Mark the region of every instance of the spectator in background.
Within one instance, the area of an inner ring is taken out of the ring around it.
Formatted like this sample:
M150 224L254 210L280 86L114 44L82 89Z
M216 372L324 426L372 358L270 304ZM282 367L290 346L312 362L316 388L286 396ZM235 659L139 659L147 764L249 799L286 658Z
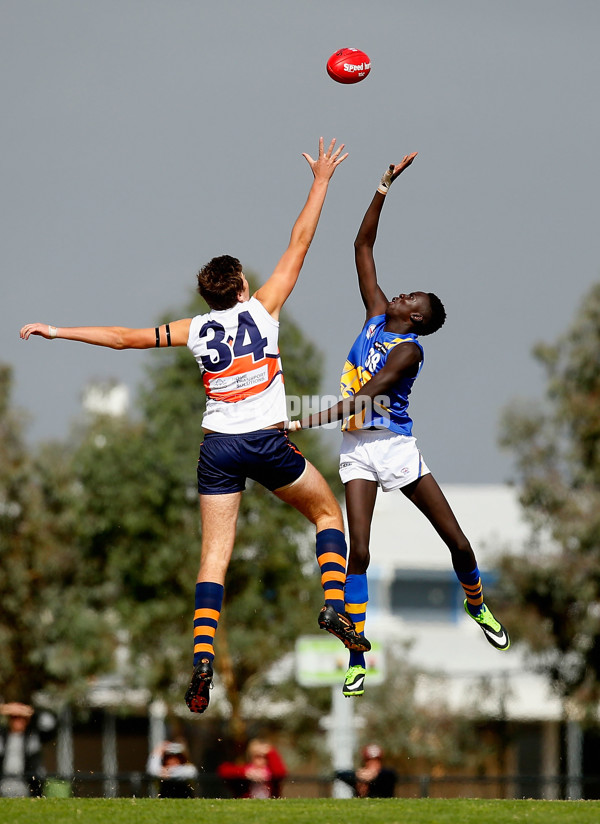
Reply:
M383 749L377 744L371 743L362 750L363 764L357 771L339 771L335 777L351 786L358 797L385 798L394 797L397 775L394 769L383 767Z
M192 783L198 776L198 769L190 762L185 745L179 742L165 741L156 747L150 755L148 760L146 769L148 774L160 779L159 792L159 797L166 798L195 798L195 791Z
M219 776L225 780L233 796L239 798L276 798L281 797L281 783L287 774L287 769L279 753L271 744L264 740L256 738L249 742L247 752L247 763L241 764L226 762L217 767Z
M0 729L0 797L42 796L45 774L42 762L42 740L54 732L55 721L51 713L42 713L36 720L34 707L17 701L0 705L0 712L7 720L7 724Z

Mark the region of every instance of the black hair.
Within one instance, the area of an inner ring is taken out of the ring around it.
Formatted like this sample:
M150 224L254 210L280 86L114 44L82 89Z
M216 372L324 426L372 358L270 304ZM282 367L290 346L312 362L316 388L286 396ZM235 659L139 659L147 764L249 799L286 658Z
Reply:
M441 300L435 293L427 293L430 302L431 312L431 317L426 322L419 324L418 333L421 337L432 334L438 331L444 323L446 319L446 310Z

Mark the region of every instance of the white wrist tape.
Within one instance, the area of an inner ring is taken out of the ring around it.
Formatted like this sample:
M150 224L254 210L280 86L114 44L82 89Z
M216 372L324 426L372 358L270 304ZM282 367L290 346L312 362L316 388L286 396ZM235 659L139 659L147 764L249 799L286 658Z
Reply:
M52 340L53 339L57 337L57 327L56 327L49 325L49 336Z
M394 166L390 165L384 173L382 177L379 185L377 191L384 195L386 195L392 183L392 175L394 170Z

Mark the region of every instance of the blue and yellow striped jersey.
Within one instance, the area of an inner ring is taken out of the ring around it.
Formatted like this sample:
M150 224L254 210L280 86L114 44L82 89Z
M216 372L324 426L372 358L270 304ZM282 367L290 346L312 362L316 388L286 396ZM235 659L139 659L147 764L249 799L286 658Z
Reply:
M399 434L412 435L412 420L408 414L408 399L415 381L422 367L424 356L423 349L416 334L410 333L405 335L384 331L386 316L382 314L369 319L356 339L348 355L341 378L341 397L349 397L355 394L378 372L383 368L392 349L406 342L415 342L421 351L422 359L416 376L403 378L389 389L386 397L377 397L374 403L367 405L344 420L342 428L348 430L370 427L387 428Z

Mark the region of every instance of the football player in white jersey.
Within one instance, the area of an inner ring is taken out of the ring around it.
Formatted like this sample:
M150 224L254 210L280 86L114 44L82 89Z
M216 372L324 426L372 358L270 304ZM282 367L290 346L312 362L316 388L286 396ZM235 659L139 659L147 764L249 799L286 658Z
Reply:
M321 474L288 439L285 397L277 339L280 310L294 288L318 224L328 186L335 169L345 160L344 143L337 148L333 139L326 150L320 137L317 160L303 152L314 178L305 204L293 226L289 244L268 280L251 297L240 261L227 255L212 259L198 274L198 289L212 310L205 315L174 321L156 328L92 327L58 327L41 323L25 324L20 333L23 340L35 336L76 341L118 349L143 349L166 346L188 346L197 360L207 395L207 409L202 421L205 435L200 452L198 480L202 526L201 559L195 594L193 675L185 699L191 712L204 712L208 704L213 675L214 639L221 610L226 573L233 550L239 506L246 478L254 478L301 512L316 528L316 550L326 602L319 615L319 626L337 636L349 650L366 651L371 646L344 611L344 589L347 553L341 508Z

